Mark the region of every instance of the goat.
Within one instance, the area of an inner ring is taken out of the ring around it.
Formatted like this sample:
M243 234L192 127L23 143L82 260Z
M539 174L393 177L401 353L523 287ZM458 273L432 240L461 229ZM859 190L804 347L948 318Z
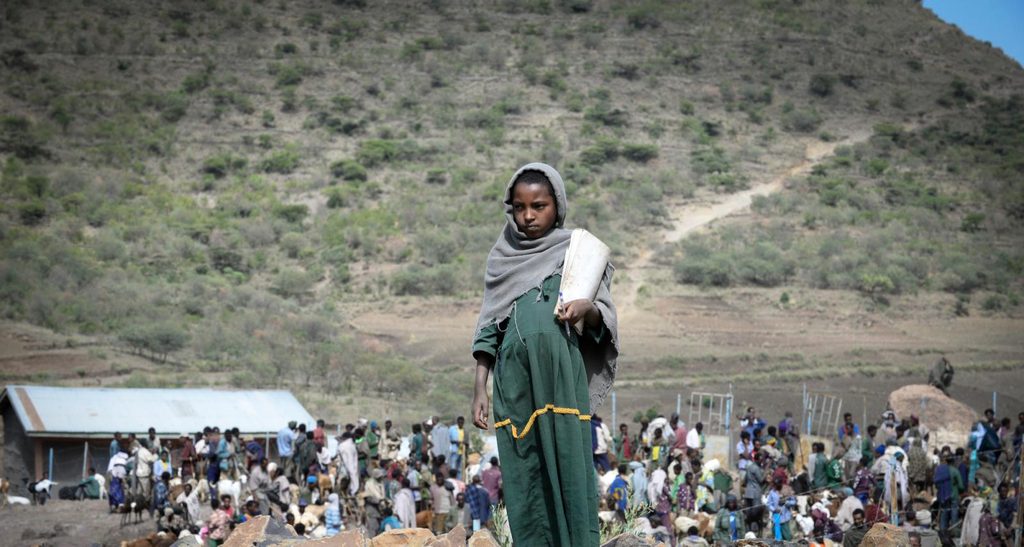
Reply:
M121 524L122 527L132 523L132 516L134 513L134 525L142 522L142 513L149 508L150 500L145 496L141 494L128 494L126 498L125 504L119 508L122 515Z
M0 509L9 505L9 501L10 481L4 478L0 478Z

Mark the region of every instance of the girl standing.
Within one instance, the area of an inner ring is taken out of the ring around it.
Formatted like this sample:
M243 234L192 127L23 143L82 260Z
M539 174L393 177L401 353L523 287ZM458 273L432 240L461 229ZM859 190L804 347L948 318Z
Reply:
M493 409L503 476L503 490L513 542L518 545L597 545L599 541L596 482L593 467L590 421L591 413L603 400L614 378L618 339L616 313L610 294L612 268L609 264L594 302L584 299L559 304L560 271L572 232L563 228L567 207L564 183L555 169L543 163L531 163L519 169L508 184L504 197L506 224L487 259L484 297L472 350L477 364L475 391L471 415L477 428L488 428L487 380L493 368ZM585 324L581 335L566 325Z

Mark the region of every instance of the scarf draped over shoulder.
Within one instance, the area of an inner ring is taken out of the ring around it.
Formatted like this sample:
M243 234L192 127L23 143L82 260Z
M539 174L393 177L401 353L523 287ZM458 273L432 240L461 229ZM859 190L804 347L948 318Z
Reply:
M510 315L513 304L519 297L533 289L541 287L545 279L560 272L572 232L563 227L567 211L565 185L559 173L552 167L543 163L530 163L517 170L508 183L504 195L504 204L506 223L488 256L486 266L484 296L474 338L485 328L503 321ZM609 335L599 344L590 343L584 336L580 341L580 349L587 369L592 413L601 405L614 380L618 350L617 315L609 292L614 268L608 264L595 301ZM513 217L512 185L521 173L528 170L540 171L548 178L555 193L556 211L555 226L545 235L531 240L517 228Z

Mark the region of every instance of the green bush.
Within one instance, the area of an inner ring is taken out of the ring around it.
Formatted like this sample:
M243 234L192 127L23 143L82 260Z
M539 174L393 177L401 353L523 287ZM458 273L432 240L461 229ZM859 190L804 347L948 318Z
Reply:
M243 170L247 164L246 158L234 156L229 153L224 153L208 157L203 163L202 172L211 175L216 178L223 178L229 173Z
M825 74L820 73L812 75L808 88L811 93L820 97L825 97L832 94L837 80L835 76L831 74Z
M621 155L632 162L645 163L658 157L658 146L651 144L627 144L622 147Z
M816 110L799 108L790 111L783 114L782 119L784 128L789 131L804 133L811 133L818 129L823 120L821 116Z
M280 204L274 208L274 215L290 223L298 223L305 219L309 213L309 209L307 205L303 204Z
M581 151L580 160L584 165L595 166L615 161L618 157L620 153L619 143L614 139L606 137L602 137L592 146Z
M586 110L584 116L584 120L596 122L609 127L623 127L628 125L628 114L624 111L617 108L613 108L606 102L602 101Z
M359 162L368 167L374 167L381 164L399 161L407 161L416 159L425 153L414 141L410 140L372 139L360 143L357 155Z
M297 168L300 162L300 158L297 151L289 147L289 148L274 153L261 161L260 168L263 172L269 173L290 174Z
M367 181L367 172L365 167L357 161L353 160L339 160L330 165L331 174L336 177L351 181Z

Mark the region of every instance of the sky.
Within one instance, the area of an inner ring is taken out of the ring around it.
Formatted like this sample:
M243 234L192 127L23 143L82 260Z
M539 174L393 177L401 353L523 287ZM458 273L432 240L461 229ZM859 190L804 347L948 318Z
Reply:
M955 24L967 34L981 41L989 41L1024 67L1024 0L924 0L923 5L930 9L944 21Z

